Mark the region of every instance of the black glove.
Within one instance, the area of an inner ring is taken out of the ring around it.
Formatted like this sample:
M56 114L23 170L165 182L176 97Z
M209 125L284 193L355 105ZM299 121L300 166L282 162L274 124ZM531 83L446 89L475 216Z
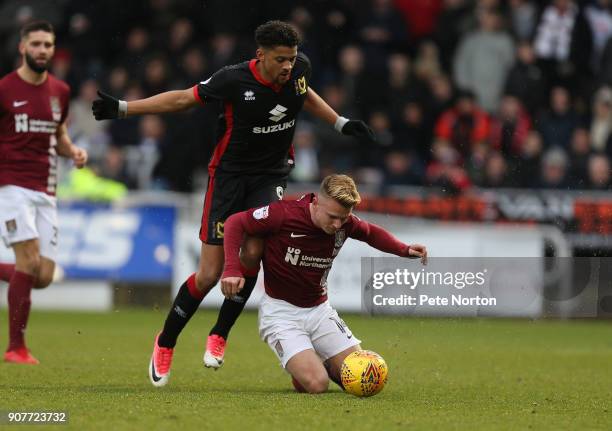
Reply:
M93 114L96 120L100 120L113 119L119 118L119 100L103 92L99 91L97 93L100 99L94 100L92 104L92 108Z
M361 140L366 140L370 142L376 142L376 137L374 133L370 127L360 120L350 120L341 128L341 134L353 136Z

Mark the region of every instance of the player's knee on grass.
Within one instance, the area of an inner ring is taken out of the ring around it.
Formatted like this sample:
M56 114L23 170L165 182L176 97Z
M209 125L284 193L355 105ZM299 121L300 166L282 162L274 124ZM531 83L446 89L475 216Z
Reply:
M327 373L314 373L304 376L299 377L301 378L296 378L307 392L311 394L316 394L325 392L328 390L329 382L329 378Z

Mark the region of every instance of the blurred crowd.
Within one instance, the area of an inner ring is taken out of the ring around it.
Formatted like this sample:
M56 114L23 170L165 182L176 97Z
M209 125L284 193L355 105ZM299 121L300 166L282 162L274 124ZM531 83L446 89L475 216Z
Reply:
M293 22L305 39L300 49L310 57L314 70L310 84L336 111L349 118L363 118L378 135L375 147L341 135L304 113L295 133L296 166L291 175L293 181L316 181L331 172L351 173L362 183L378 185L426 185L457 193L473 188L538 188L611 190L612 145L612 0L348 0L274 1L103 0L86 2L75 0L5 0L0 6L0 34L3 75L17 66L18 28L30 18L44 18L55 24L58 40L52 73L71 84L73 95L68 128L74 140L88 149L97 174L121 182L133 189L165 189L188 192L199 186L197 178L205 176L208 158L214 145L218 112L213 105L174 115L141 117L111 122L95 122L89 110L98 88L127 101L169 90L189 88L223 66L254 57L253 31L257 25L272 18Z

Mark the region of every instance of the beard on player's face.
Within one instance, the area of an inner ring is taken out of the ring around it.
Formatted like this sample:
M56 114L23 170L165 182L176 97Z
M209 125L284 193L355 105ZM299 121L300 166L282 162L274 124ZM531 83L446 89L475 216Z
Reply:
M30 69L37 73L42 73L49 69L50 63L50 58L48 58L43 61L41 59L37 60L27 52L25 54L25 60L27 64Z

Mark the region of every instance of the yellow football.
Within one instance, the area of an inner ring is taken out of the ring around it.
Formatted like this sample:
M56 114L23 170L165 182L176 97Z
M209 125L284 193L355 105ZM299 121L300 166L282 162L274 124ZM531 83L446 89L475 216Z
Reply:
M344 360L341 367L341 380L346 392L359 397L367 397L375 395L383 389L387 381L388 369L386 362L380 355L372 351L364 350L360 350L350 353Z

